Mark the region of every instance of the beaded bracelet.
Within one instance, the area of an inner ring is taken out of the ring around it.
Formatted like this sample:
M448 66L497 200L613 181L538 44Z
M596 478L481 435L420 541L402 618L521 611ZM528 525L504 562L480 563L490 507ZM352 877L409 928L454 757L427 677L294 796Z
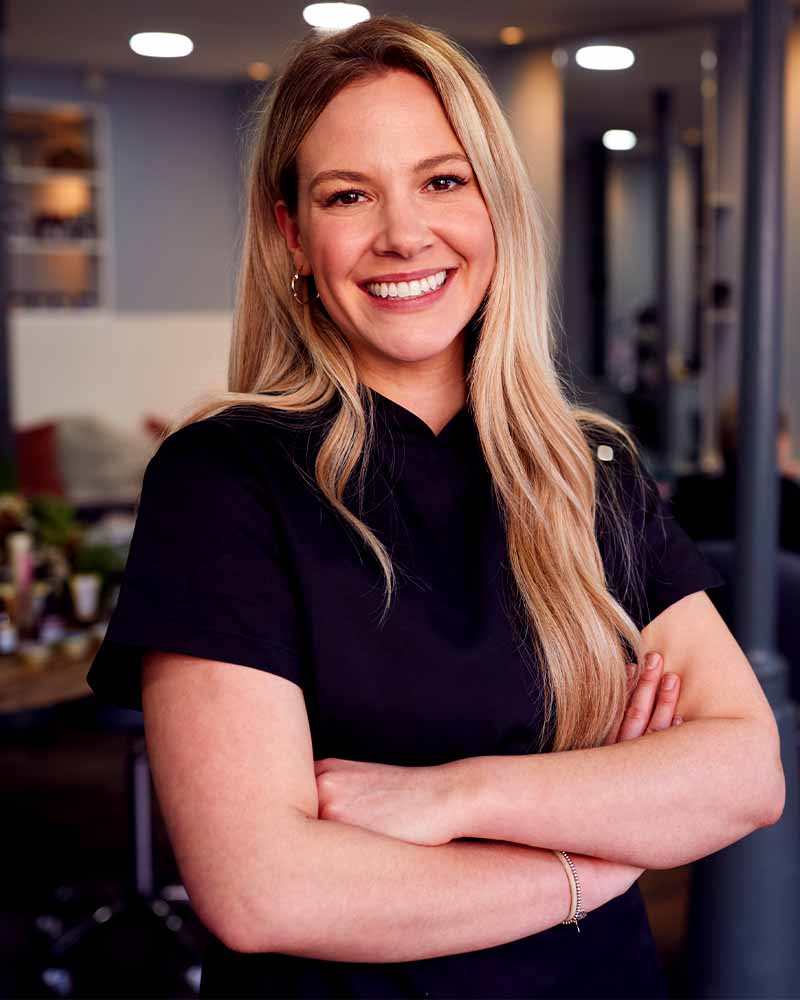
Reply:
M587 913L581 909L581 890L576 867L567 852L555 850L553 852L558 857L568 874L571 894L570 916L565 920L561 921L562 924L574 924L578 932L581 932L577 922L587 917Z

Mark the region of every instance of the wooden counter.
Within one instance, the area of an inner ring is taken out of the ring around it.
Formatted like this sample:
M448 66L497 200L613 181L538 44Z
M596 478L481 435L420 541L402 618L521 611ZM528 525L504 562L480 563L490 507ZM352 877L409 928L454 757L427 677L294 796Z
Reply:
M99 640L93 640L86 654L76 660L59 651L54 652L49 660L40 667L32 667L16 655L0 656L0 714L4 714L50 707L60 702L83 698L93 693L86 682L86 676L99 644Z

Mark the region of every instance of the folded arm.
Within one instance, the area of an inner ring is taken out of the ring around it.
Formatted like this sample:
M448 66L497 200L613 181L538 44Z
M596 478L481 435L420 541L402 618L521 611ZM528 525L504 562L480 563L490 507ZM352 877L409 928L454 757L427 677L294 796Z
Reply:
M660 651L670 672L681 675L681 693L677 708L685 724L628 741L585 750L521 756L483 756L447 764L459 791L452 820L457 836L481 837L579 852L646 868L671 868L718 851L760 827L777 821L783 810L785 790L778 732L773 713L745 656L704 592L697 592L671 605L643 630L643 649Z
M157 795L182 878L197 915L216 936L236 952L276 952L335 961L376 962L408 961L489 948L542 931L565 920L570 910L570 884L559 860L550 851L516 844L466 841L430 847L406 842L347 823L319 819L310 730L301 688L286 678L245 666L152 650L144 657L142 690L147 747ZM627 889L639 871L576 855L587 911L602 905Z

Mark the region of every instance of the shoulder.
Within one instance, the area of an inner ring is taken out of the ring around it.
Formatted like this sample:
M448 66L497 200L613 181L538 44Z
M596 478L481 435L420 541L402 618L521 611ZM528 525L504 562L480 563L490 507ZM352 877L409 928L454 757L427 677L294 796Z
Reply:
M597 421L581 420L581 425L594 462L595 474L596 523L601 536L620 527L620 519L636 532L641 532L650 519L664 513L658 485L639 449L635 436L613 420L604 418Z
M263 442L257 449L252 431L216 415L183 425L162 440L146 466L141 488L140 509L164 512L171 509L176 516L189 516L187 512L203 511L209 516L228 517L239 510L243 502L251 497L265 504L268 482L274 473L275 463L269 456L271 450Z
M800 481L786 476L782 476L780 482L782 498L794 503L800 503Z
M163 439L151 459L148 471L152 473L168 470L188 474L211 470L220 475L259 476L274 465L273 458L280 453L280 446L285 436L285 429L280 420L269 414L263 415L252 408L236 407L183 425Z

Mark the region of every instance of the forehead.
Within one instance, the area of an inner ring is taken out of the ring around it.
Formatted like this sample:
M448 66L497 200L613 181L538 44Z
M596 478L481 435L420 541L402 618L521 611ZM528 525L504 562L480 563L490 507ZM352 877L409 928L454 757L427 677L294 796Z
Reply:
M397 167L449 149L462 150L433 88L419 76L404 70L392 70L380 76L357 81L342 89L327 105L298 149L298 166L301 176L325 169L364 167L367 160L379 165L381 161L390 162Z

